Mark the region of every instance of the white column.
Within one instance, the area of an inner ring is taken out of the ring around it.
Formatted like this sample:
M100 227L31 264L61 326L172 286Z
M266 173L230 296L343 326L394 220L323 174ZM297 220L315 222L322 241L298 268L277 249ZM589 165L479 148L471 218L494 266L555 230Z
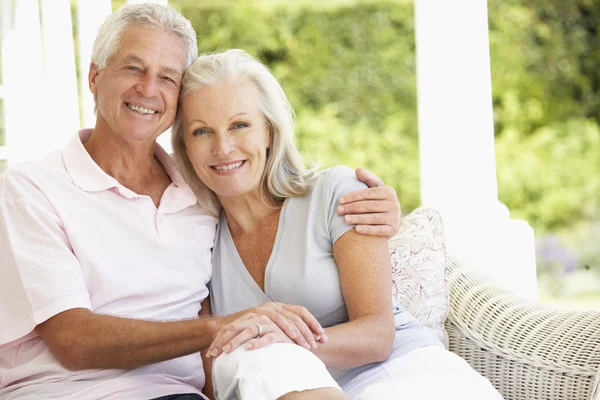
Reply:
M45 122L45 126L52 127L52 135L47 135L49 141L48 150L64 147L80 127L79 104L78 99L76 65L73 38L70 0L41 0L42 31L44 55L45 76L48 98L45 104L48 118Z
M502 286L529 298L537 297L537 286L535 266L535 248L533 230L525 221L510 220L507 208L498 201L494 140L487 6L486 1L415 0L415 12L421 191L422 205L439 209L444 219L449 253L467 266L478 269Z
M48 135L53 135L53 130L61 128L46 125L47 117L46 111L47 101L44 78L43 55L39 13L38 0L4 1L4 10L3 23L7 22L3 46L3 75L4 81L6 144L9 150L9 167L25 160L38 158L46 152L47 140Z
M78 0L77 9L78 41L79 57L78 55L80 90L80 94L83 120L81 126L91 128L95 126L96 118L94 114L94 103L93 96L89 90L88 79L89 67L91 60L92 47L98 30L100 26L112 10L111 0Z

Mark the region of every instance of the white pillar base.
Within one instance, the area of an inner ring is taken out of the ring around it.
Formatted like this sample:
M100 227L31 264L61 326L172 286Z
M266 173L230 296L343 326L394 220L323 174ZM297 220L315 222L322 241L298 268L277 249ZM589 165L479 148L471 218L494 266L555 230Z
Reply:
M538 292L535 257L535 247L534 230L526 221L510 219L506 207L498 202L498 212L494 213L465 212L460 215L452 214L442 214L446 237L447 253L464 267L474 270L483 275L500 288L532 301L537 301Z

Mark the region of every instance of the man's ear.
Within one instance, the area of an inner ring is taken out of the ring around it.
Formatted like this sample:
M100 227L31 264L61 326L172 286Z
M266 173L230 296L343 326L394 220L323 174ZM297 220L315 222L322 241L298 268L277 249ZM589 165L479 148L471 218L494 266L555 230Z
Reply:
M99 73L99 69L95 63L91 62L90 65L89 69L88 80L89 88L92 93L92 94L97 95L97 81Z

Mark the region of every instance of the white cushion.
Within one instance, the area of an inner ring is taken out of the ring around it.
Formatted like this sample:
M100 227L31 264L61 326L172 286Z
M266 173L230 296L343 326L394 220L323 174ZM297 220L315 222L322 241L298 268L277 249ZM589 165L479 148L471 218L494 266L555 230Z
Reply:
M443 343L447 344L447 334L443 326L449 311L449 298L447 284L446 265L447 259L443 226L439 212L429 208L419 208L403 218L398 233L389 240L389 245L393 279L392 294L395 302L405 308L423 325L431 329Z

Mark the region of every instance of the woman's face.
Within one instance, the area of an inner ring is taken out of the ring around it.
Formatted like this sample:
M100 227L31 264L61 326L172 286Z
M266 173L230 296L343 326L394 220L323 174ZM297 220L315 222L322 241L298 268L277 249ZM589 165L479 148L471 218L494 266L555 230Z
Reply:
M181 105L186 153L199 178L220 198L241 196L258 193L261 178L264 172L270 140L270 132L264 116L259 108L259 92L250 81L240 80L232 82L221 82L209 87L204 87L190 93L183 98Z

